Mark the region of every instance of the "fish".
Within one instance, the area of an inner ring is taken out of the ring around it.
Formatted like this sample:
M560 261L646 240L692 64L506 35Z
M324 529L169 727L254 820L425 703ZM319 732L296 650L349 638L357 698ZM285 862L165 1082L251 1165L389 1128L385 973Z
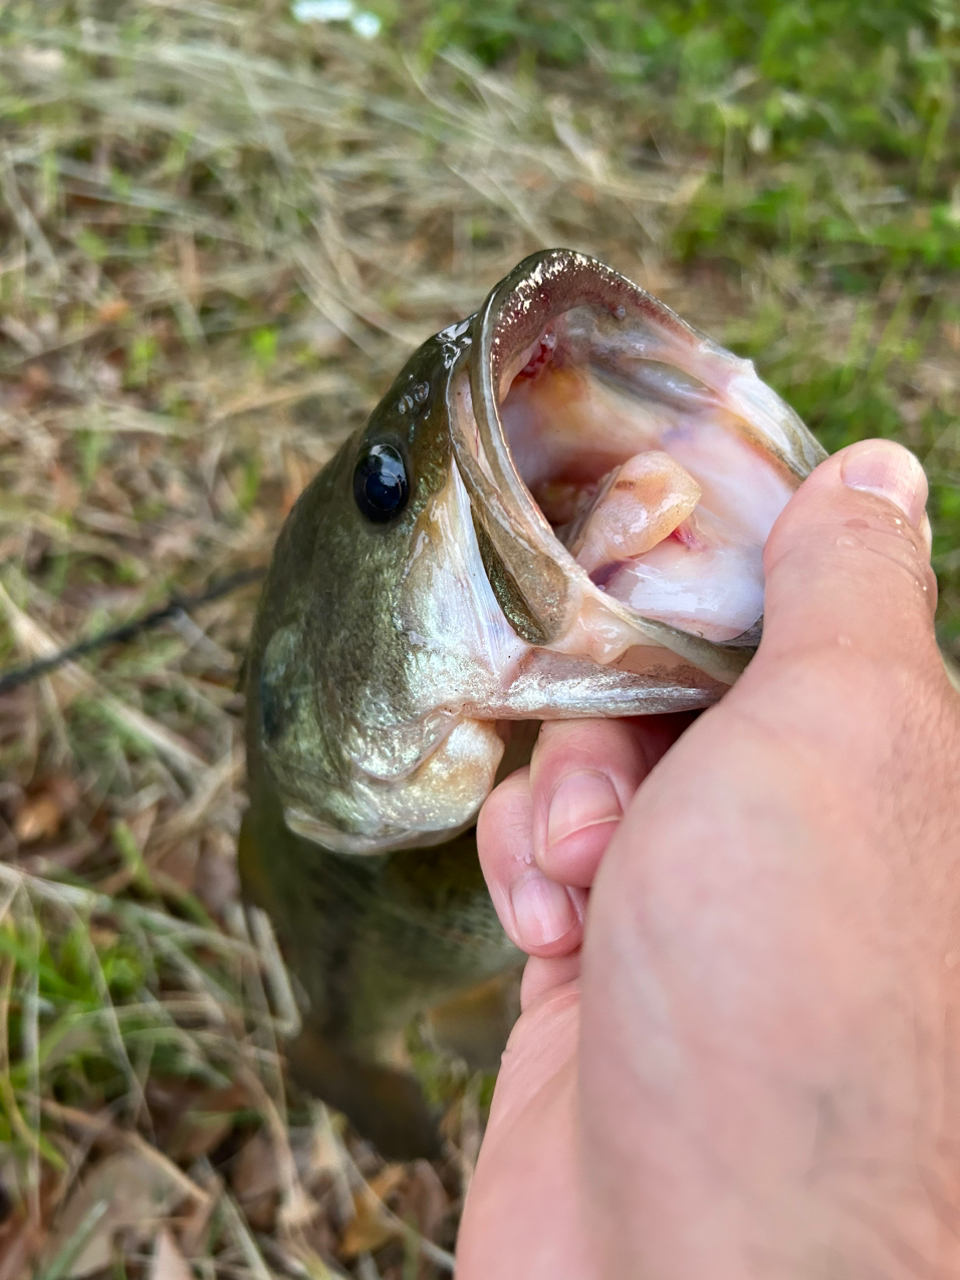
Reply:
M293 1076L340 1112L389 1159L436 1154L443 1143L436 1116L405 1056L405 1030L419 1017L472 1059L496 1061L516 1008L516 977L522 958L499 925L479 868L474 833L477 812L498 778L525 758L542 720L690 711L711 705L734 683L756 649L763 625L763 544L785 502L826 454L795 412L757 375L752 364L720 347L627 277L579 251L555 248L529 256L492 290L476 313L429 338L410 358L373 412L299 496L278 538L255 618L245 669L248 808L242 821L238 852L243 895L269 913L303 1000L303 1029L286 1054ZM470 1030L484 1017L493 1029L487 1049Z

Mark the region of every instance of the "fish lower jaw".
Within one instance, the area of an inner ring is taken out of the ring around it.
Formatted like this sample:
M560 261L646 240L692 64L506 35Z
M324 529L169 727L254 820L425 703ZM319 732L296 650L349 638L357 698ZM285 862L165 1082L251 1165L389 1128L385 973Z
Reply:
M292 833L329 852L349 856L377 856L409 848L430 847L441 844L456 837L472 826L476 818L476 809L456 825L436 830L424 830L415 825L406 830L391 830L368 834L346 831L334 824L323 821L295 805L283 805L284 823Z
M355 754L355 774L350 781L337 789L327 785L314 802L307 796L280 795L286 824L295 834L334 852L355 855L378 854L402 848L438 844L461 832L475 820L479 808L493 787L505 744L493 718L473 719L465 716L451 722L449 732L413 766L391 777L378 777L364 770L362 747Z

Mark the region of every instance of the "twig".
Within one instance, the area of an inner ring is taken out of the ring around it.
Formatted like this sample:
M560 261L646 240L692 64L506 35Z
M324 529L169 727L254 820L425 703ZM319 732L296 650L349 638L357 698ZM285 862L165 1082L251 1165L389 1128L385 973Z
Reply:
M0 673L0 695L28 683L100 648L117 643L129 643L142 632L157 627L181 614L223 597L244 586L263 578L266 570L261 567L239 572L225 579L213 582L201 592L191 595L174 595L164 605L125 623L65 647L57 652L28 664Z

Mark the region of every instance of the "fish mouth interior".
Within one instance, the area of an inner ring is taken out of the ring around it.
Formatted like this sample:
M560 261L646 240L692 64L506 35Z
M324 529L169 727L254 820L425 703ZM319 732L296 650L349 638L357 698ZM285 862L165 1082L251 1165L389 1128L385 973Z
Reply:
M746 378L770 396L748 364L688 330L681 337L666 331L657 318L582 305L550 318L537 337L502 368L499 384L499 411L505 440L515 468L544 519L597 588L638 614L717 643L755 643L763 610L763 548L773 523L800 480L745 413L742 386Z

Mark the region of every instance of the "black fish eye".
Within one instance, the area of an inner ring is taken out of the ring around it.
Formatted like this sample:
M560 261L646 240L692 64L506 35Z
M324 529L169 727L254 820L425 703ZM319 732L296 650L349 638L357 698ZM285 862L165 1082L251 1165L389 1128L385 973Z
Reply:
M409 495L409 486L403 457L397 449L390 445L379 444L372 446L363 453L357 463L354 474L354 497L360 511L370 521L381 523L395 518L405 508Z

